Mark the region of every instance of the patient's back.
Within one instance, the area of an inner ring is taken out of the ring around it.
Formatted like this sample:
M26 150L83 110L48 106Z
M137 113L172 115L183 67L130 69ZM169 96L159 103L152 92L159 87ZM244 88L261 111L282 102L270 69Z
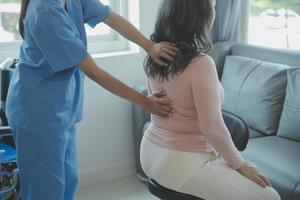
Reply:
M207 142L203 135L200 131L199 126L195 99L195 95L205 95L204 91L198 91L203 94L194 94L199 92L192 87L200 80L197 80L197 74L204 73L201 69L204 65L213 65L209 67L215 67L212 60L209 56L205 55L206 56L197 56L191 61L184 71L177 75L173 76L169 76L168 80L160 81L158 76L153 78L149 77L148 80L148 92L151 93L158 92L164 89L167 93L167 95L174 103L174 108L176 109L176 113L171 118L163 118L155 115L151 115L151 124L148 129L146 135L148 138L157 143L168 148L181 150L196 151L211 151L212 149L211 145ZM220 88L220 96L223 100L223 89L219 81L216 87Z

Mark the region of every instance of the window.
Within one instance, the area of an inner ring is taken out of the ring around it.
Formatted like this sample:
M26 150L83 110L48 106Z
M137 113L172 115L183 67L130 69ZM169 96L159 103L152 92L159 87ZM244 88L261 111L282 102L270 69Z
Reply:
M20 0L0 0L0 51L4 50L6 51L17 51L19 44L20 46L21 38L18 31L18 22L20 7ZM114 31L110 29L107 25L102 23L93 29L86 25L86 30L88 37L89 49L90 53L98 53L110 51L123 50L128 49L129 43ZM128 14L128 9L127 0L101 0L102 3L110 6L114 11L127 18Z
M6 42L11 42L20 40L20 36L19 36L17 27L20 8L20 5L19 0L0 0L0 41L1 43Z
M251 13L249 21L249 28L248 39L249 43L254 44L280 48L296 49L300 50L300 0L250 0L250 7Z
M128 49L129 45L129 43L115 31L103 23L102 23L93 28L94 29L90 28L88 25L85 25L88 38L88 42L89 50L90 53L95 53L106 52L111 51L124 50ZM128 19L128 9L129 5L127 0L101 0L102 3L108 5L116 12L124 17Z

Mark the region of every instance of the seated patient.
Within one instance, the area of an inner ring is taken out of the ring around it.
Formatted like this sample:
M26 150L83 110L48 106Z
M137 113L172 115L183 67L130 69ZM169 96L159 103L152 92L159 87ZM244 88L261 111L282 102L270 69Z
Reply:
M211 43L209 39L209 33L214 20L214 6L211 0L163 0L152 39L155 42L167 41L177 44L179 52L167 67L158 65L148 56L145 61L145 69L148 79L148 93L152 93L165 90L167 94L174 102L175 114L169 118L162 118L155 115L151 115L151 122L144 136L141 146L141 163L146 174L163 186L176 191L189 194L209 200L280 200L279 194L270 186L269 181L251 164L244 160L234 144L222 118L221 107L224 97L224 91L218 79L215 65L212 59L207 54L211 48Z

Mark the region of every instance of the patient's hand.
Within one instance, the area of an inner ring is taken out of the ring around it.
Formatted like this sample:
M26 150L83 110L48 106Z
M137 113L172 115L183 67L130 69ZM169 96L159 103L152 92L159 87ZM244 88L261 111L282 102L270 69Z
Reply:
M246 162L242 165L243 166L236 170L239 172L244 176L249 179L255 182L261 186L264 187L270 186L271 188L271 184L267 178L255 168L255 166L248 162Z
M175 112L175 109L173 108L171 99L168 98L167 95L165 91L161 91L159 92L158 92L148 96L147 110L153 114L158 115L165 118L172 116Z

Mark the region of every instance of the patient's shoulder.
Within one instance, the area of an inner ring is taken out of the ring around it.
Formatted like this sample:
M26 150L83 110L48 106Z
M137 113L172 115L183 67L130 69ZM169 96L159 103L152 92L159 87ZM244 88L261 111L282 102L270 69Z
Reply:
M208 55L199 55L197 56L191 60L187 69L187 73L190 77L194 77L196 76L198 77L202 75L213 75L218 72L216 72L216 67L213 59Z
M210 61L212 60L211 56L210 56L207 54L198 54L198 55L194 57L191 61L191 63L198 62L204 62L207 61L205 62Z

